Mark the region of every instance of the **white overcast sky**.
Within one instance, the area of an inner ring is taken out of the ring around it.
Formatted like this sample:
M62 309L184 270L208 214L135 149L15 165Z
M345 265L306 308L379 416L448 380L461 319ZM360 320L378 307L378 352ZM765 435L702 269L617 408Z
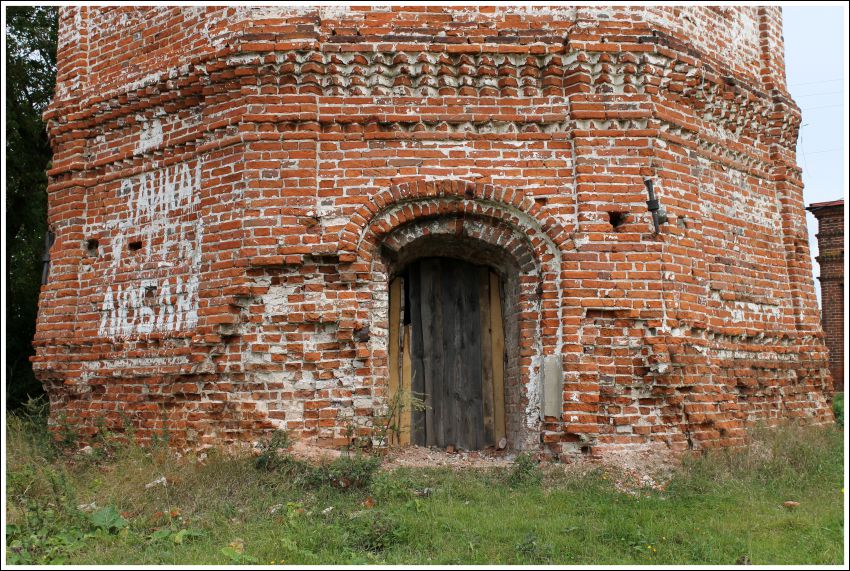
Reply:
M842 199L847 200L846 174L845 167L847 159L846 138L847 110L846 106L847 56L846 28L848 19L847 4L840 6L783 6L783 17L787 80L790 93L802 110L802 126L797 148L797 161L803 170L805 204ZM813 258L817 251L817 221L811 213L806 214ZM820 272L813 259L815 277ZM816 286L820 295L819 282Z

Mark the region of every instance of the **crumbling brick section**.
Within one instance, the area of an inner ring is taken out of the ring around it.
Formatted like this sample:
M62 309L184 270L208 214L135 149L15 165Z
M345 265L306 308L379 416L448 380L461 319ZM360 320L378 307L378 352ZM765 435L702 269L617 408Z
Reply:
M844 200L836 200L827 202L813 203L807 208L818 220L818 253L817 260L820 268L821 302L821 318L827 346L829 350L829 362L835 392L843 392L844 388L844 215Z
M54 154L49 183L49 226L55 234L48 280L41 293L34 366L51 399L51 422L91 432L101 422L145 440L167 436L174 445L196 447L256 441L278 428L329 447L347 443L350 427L363 434L388 401L389 282L417 257L445 255L488 265L501 279L505 356L505 424L511 449L540 450L565 458L629 448L686 450L740 444L746 427L758 421L831 422L829 375L811 274L800 173L794 151L801 113L786 91L780 7L415 7L62 7L60 14L57 87L47 118ZM655 233L643 180L650 178L669 219Z

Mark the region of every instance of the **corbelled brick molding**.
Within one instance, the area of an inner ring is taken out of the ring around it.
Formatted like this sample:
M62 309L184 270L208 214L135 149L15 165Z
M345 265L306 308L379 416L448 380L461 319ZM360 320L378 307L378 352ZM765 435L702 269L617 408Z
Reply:
M130 426L141 441L166 432L174 445L194 447L256 441L278 428L329 447L345 444L348 424L364 428L386 404L389 278L420 255L473 256L503 276L506 329L506 412L509 446L568 458L626 448L692 449L739 444L752 423L794 419L831 423L829 369L811 275L801 180L794 151L801 113L786 91L779 7L337 7L61 7L56 98L46 115L54 151L49 188L49 225L55 234L48 281L41 294L34 366L51 399L51 422L92 432L101 421L117 431ZM545 371L562 370L558 416L542 405ZM670 219L654 233L643 180L650 179Z

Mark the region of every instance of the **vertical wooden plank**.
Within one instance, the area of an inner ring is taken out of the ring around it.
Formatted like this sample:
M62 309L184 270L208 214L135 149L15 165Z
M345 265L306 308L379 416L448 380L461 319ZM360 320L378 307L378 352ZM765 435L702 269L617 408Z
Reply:
M443 264L441 259L436 259L434 307L440 316L440 324L438 350L440 354L441 375L438 379L439 384L440 408L438 415L439 421L439 434L440 446L457 446L456 437L456 428L457 416L455 408L454 380L459 374L455 348L457 344L455 340L458 336L456 320L458 310L457 305L451 294L452 290L452 284L456 281L455 266L450 263Z
M494 412L494 435L496 443L506 436L504 401L505 396L504 385L505 346L504 335L504 326L501 301L502 297L500 279L497 273L490 271L490 301L492 341Z
M483 432L484 440L481 448L495 445L494 420L494 398L493 365L490 296L490 269L485 267L480 267L478 273L478 294L480 302L481 359L482 381L481 391L483 404Z
M411 367L410 344L410 325L405 325L403 329L402 371L401 378L401 389L403 395L409 395L411 390ZM411 411L409 405L406 405L401 416L400 429L400 444L405 445L409 445L411 441Z
M468 448L465 438L465 416L464 372L464 363L460 357L464 351L463 320L463 298L461 294L463 282L462 269L455 260L445 260L443 266L443 302L445 323L448 325L444 339L445 345L444 353L448 363L446 379L448 421L447 443L453 445L458 449Z
M483 448L484 438L483 403L482 394L481 329L478 267L469 263L457 262L460 278L457 282L457 294L461 302L461 309L458 313L459 327L462 336L457 358L460 364L461 376L456 380L460 385L457 417L463 419L462 439L464 448L472 450Z
M411 391L415 397L428 399L422 396L426 393L425 382L424 345L423 334L421 284L420 272L418 263L413 263L408 267L406 284L408 288L410 340L411 368ZM422 446L426 445L426 415L424 410L411 411L411 443Z
M388 397L388 402L392 402L398 393L400 372L399 348L400 344L399 330L401 315L402 280L399 276L391 280L389 291L389 314L388 365L389 382L387 399ZM394 433L391 439L391 443L397 443Z
M425 426L426 446L442 445L442 399L440 377L442 373L442 308L437 305L438 293L435 286L440 286L437 280L436 267L432 260L422 259L418 264L420 312L422 325L424 389L426 396Z

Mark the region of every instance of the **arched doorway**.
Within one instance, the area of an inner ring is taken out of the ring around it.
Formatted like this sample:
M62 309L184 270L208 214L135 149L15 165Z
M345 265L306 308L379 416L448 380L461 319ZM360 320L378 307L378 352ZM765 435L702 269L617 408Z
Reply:
M563 322L564 300L561 284L562 265L561 250L567 234L558 221L535 208L533 201L519 192L487 184L475 184L458 181L411 181L390 187L356 210L341 236L339 260L352 264L344 279L356 280L359 288L347 314L370 324L369 350L356 353L368 358L360 372L370 375L364 381L377 390L374 411L386 425L386 414L394 408L392 395L398 391L404 365L399 347L401 321L392 322L398 311L389 311L391 283L415 260L428 257L448 257L490 267L498 273L505 343L504 402L507 448L513 450L538 450L544 445L557 452L562 442L563 382L564 334L570 330ZM391 430L390 442L411 443L410 437L397 439ZM406 427L408 436L413 419L411 414ZM576 406L587 407L586 403L576 401ZM366 304L353 302L366 299Z
M412 394L421 399L425 407L403 409L401 421L401 443L475 450L506 444L505 388L504 377L506 360L501 278L490 266L444 256L426 256L411 261L393 278L390 285L389 324L390 394Z

